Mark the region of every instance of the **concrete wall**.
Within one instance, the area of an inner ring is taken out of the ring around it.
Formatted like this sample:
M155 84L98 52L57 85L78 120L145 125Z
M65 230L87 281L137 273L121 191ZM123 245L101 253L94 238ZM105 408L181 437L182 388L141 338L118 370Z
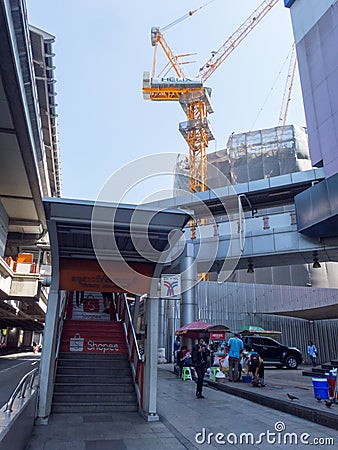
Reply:
M21 450L25 449L31 435L34 424L37 396L37 391L35 391L33 395L28 399L19 411L13 411L10 421L5 420L5 414L1 412L0 421L0 450Z

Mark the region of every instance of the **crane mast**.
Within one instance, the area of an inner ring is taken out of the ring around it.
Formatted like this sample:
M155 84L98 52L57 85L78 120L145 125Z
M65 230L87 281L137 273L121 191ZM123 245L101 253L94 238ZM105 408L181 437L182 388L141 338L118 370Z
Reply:
M291 95L294 82L297 64L296 51L295 44L294 42L292 49L290 60L287 77L283 96L282 103L279 115L278 125L282 127L280 133L280 139L282 140L286 123L290 101L291 101Z
M186 121L179 124L179 130L189 146L190 178L190 192L195 193L207 190L207 150L210 141L215 139L211 125L208 119L208 115L213 112L210 98L211 94L211 88L205 87L204 83L252 30L279 0L264 0L241 26L237 29L200 69L196 78L187 77L184 71L179 57L188 55L174 55L164 37L159 27L152 27L151 32L151 42L154 47L154 54L152 72L143 72L143 96L145 100L160 101L178 101L186 114ZM175 72L175 76L163 77L155 77L157 58L157 51L159 44L165 54L171 67ZM191 239L196 238L196 222L192 221L191 225ZM183 18L196 12L196 10L190 12Z

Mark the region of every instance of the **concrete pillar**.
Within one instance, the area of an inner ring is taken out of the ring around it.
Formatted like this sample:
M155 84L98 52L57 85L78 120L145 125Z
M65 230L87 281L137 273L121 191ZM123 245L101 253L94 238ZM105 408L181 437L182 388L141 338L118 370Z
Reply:
M158 325L159 303L158 298L154 298L148 297L145 302L145 322L146 326L145 347L145 352L144 356L145 360L143 394L143 408L142 415L149 421L155 421L159 420L157 413L157 360L158 338Z
M37 424L48 424L48 418L51 412L51 408L54 385L55 359L56 336L59 310L59 291L51 289L49 293L44 334L43 348L41 356L40 367L39 394L39 398L37 420Z
M58 249L56 227L55 223L49 222L48 227L51 246L52 260L52 281L49 293L47 307L45 322L43 346L40 363L39 382L39 397L36 424L47 424L49 416L51 412L51 408L54 385L56 346L56 342L58 330L58 320L60 309L59 279L60 275L59 266L59 254Z
M140 296L136 294L135 301L133 312L133 326L135 330L136 334L137 332L137 324L139 312L140 302Z
M165 327L166 329L165 322L165 308L166 304L164 299L158 299L159 306L158 327L158 347L160 348L164 348L165 346Z
M182 259L180 271L181 275L182 292L181 305L181 326L185 325L197 319L197 300L195 297L195 286L197 278L197 267L195 259L193 253L193 244L190 242L188 242L186 248L186 255Z

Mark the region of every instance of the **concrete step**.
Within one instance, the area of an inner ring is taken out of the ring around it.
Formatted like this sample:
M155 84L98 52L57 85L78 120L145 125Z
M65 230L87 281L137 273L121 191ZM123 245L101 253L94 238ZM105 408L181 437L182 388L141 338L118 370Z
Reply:
M323 368L316 368L318 367L314 368L313 367L312 371L314 374L325 375L325 373L328 373L328 370Z
M93 381L93 375L79 374L78 372L75 374L61 374L57 373L56 378L56 383L64 383L76 385L84 384L90 384L94 382L100 384L124 384L133 383L132 377L131 373L124 375L117 374L113 376L109 375L95 375L95 379Z
M105 336L115 336L123 338L125 337L124 331L123 330L115 329L105 329L97 328L93 329L89 328L83 329L73 328L69 328L67 329L63 329L62 336L66 335L72 337L76 334L79 333L81 336L84 335L88 336L90 338L94 338L99 335L104 337Z
M79 404L84 403L107 404L127 404L132 403L133 405L136 401L136 393L110 393L102 392L100 393L54 393L53 404L62 403L68 403Z
M58 361L58 367L76 367L80 368L83 367L94 366L98 368L104 368L104 367L116 370L124 368L125 369L129 369L130 367L128 359L120 360L101 360L100 358L92 359L93 360L83 359L62 359Z
M70 351L70 346L69 342L67 343L62 343L61 342L60 351L65 353L68 352L72 354L79 353L79 354L83 354L88 353L94 355L94 354L99 355L111 354L112 355L119 354L124 355L128 353L128 352L127 348L125 344L119 344L117 349L113 344L112 348L107 344L100 346L94 348L94 347L89 346L85 343L83 347L83 351L79 352Z
M89 361L100 359L100 360L111 361L121 361L128 360L128 355L124 354L113 354L109 353L99 354L101 355L95 354L78 352L65 352L63 353L59 353L59 361L61 360L68 359L72 359L91 360Z
M87 365L80 368L78 366L58 367L57 372L58 375L78 375L79 379L86 375L104 375L112 377L117 376L125 376L130 375L130 368L113 368L90 366Z
M139 409L135 401L135 404L117 404L119 403L111 404L103 404L81 403L75 405L71 403L58 403L52 405L52 413L93 413L116 412L135 412Z
M84 384L62 383L56 383L54 387L54 392L57 393L103 393L101 392L110 393L134 393L134 386L131 380L126 383L120 382L122 383L90 384Z
M93 329L91 330L100 329L118 329L122 330L123 326L122 322L118 322L109 320L108 321L96 320L98 321L90 320L80 320L66 319L64 323L63 329L75 328L84 329Z
M331 371L334 367L333 368L332 364L328 363L323 364L321 365L322 369L326 371L327 372L329 372L330 369Z

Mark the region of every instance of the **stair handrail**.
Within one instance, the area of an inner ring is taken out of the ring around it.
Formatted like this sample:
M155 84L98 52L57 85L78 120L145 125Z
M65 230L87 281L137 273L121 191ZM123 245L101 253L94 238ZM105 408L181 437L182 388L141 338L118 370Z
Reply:
M5 411L6 416L10 416L13 410L12 408L15 400L18 397L21 401L20 407L21 407L26 396L26 392L29 385L29 396L33 395L32 394L35 378L38 372L39 368L35 368L24 375L14 390L9 399L5 407L4 413Z
M143 403L143 389L144 367L144 362L139 349L137 341L136 334L126 294L117 294L114 298L114 303L117 320L122 322L125 334L130 362L131 364L132 374L139 407L142 409ZM117 297L119 301L116 301Z
M55 363L57 362L60 350L62 333L64 322L66 318L67 314L67 308L69 300L69 290L66 294L63 290L62 294L64 295L61 298L60 310L58 320L57 327L55 354Z

